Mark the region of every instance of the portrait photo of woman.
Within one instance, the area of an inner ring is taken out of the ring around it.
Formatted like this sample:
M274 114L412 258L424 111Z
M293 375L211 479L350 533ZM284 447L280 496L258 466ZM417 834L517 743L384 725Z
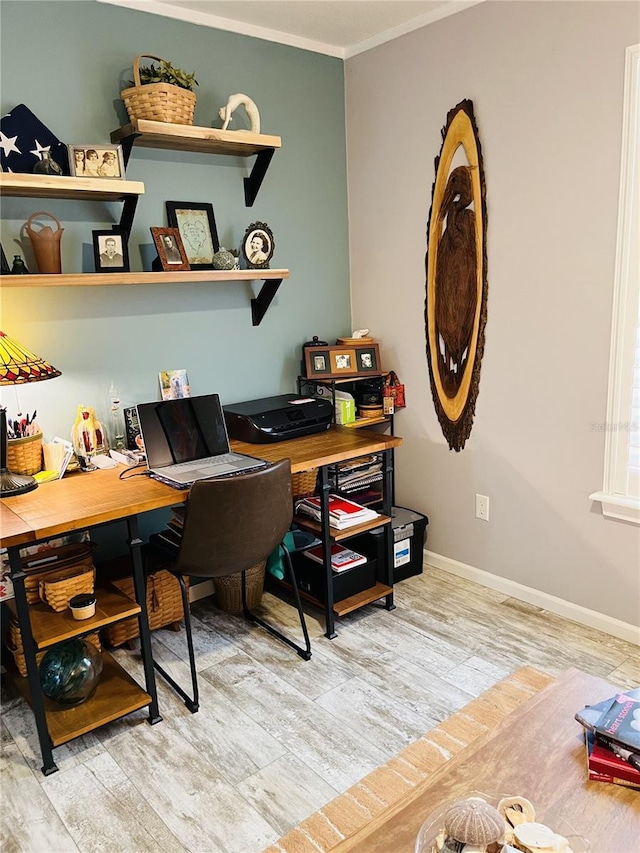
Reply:
M246 262L247 268L269 268L269 262L273 254L274 248L273 234L267 225L263 223L256 222L249 226L245 234L242 246L243 254Z

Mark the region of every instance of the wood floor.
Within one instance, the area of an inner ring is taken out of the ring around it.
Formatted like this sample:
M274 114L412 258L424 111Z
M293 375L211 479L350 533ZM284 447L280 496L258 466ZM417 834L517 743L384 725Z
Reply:
M323 626L316 611L308 610L314 657L307 663L256 626L220 612L206 599L193 605L196 652L200 671L201 709L193 716L159 678L158 687L163 723L150 727L141 711L53 751L60 772L43 777L32 714L7 684L3 684L1 805L2 823L0 842L3 853L119 853L196 851L200 853L259 853L294 826L476 696L520 666L528 664L555 675L572 665L628 688L640 685L640 648L437 570L430 569L396 586L397 609L390 613L373 605L337 621L338 637L331 642L322 636ZM153 634L154 655L181 683L189 683L183 647L184 634L162 630ZM292 608L270 596L264 596L265 611L278 623L295 626ZM142 669L135 653L119 649L117 659L139 678Z

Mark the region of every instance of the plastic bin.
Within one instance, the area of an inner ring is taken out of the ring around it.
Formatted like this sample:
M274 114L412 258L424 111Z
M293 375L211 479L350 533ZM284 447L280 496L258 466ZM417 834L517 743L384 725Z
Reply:
M404 507L392 506L392 524L394 543L394 583L422 573L423 569L423 550L426 539L427 516ZM377 540L378 560L382 561L383 557L384 544L383 527L371 530L371 535Z

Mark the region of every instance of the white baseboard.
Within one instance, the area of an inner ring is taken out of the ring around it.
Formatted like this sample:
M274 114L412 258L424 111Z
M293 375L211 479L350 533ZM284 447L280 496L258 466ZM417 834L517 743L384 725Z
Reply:
M607 633L634 644L640 645L640 628L633 625L519 583L493 574L425 549L424 554L425 563L441 570L477 583L569 619L578 623Z

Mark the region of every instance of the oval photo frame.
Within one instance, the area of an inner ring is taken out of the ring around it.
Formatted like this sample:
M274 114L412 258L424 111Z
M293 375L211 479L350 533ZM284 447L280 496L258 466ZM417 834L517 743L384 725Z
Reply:
M242 252L248 269L268 269L270 261L273 255L275 245L272 231L265 222L255 222L248 227L245 233L242 243Z

